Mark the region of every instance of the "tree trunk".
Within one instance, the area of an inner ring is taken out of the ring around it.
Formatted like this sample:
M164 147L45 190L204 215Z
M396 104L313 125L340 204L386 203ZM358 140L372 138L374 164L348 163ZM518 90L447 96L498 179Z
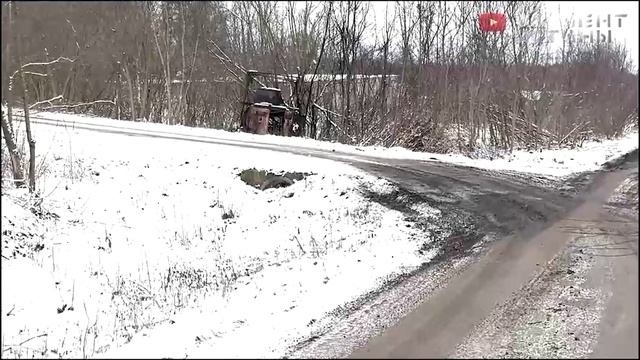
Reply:
M184 106L184 89L186 77L186 63L184 41L185 36L186 28L183 3L181 3L180 10L182 23L181 44L181 57L182 63L181 80L179 91L179 97L177 109L177 116L179 117L181 125L185 125L186 116Z
M23 100L24 116L27 139L29 146L29 172L28 176L29 182L29 192L34 192L36 188L35 187L35 161L36 163L35 154L35 141L32 137L31 126L29 112L29 107L27 101L27 91L26 86L23 86ZM23 73L22 75L23 79L24 77Z
M1 120L2 130L10 157L14 182L17 187L24 187L24 174L23 176L21 157L16 144L13 137L13 134L5 118L3 112ZM11 111L9 106L8 110Z
M49 83L51 90L51 95L47 96L45 91L44 99L55 97L58 92L57 91L57 84L54 77L52 72L50 66L46 66L46 70L47 78L49 79ZM48 63L50 60L49 54L47 48L44 49L45 57L45 59Z
M168 10L165 6L165 20L166 24L165 31L165 51L166 79L167 105L167 115L169 124L175 124L175 121L173 112L171 92L170 52L169 25L169 19Z
M116 106L116 113L117 121L121 119L120 113L121 115L120 104L121 103L120 98L119 88L120 86L120 74L119 71L117 77L116 81L115 90L116 102L115 100Z
M158 38L155 31L153 33L154 38L158 55L160 59L164 75L165 75L165 88L167 100L167 119L171 124L172 119L171 88L170 68L169 59L169 27L168 16L166 7L163 9L165 18L164 20L165 24L165 32L163 41L165 46L165 53L163 54ZM160 119L161 122L166 119Z
M127 81L129 92L129 96L131 116L131 121L136 121L136 113L134 96L133 83L128 66L125 61L125 63L123 64L125 76Z
M13 134L13 98L12 94L14 81L12 76L9 76L8 80L9 82L8 86L8 90L6 94L6 99L8 124L5 124L10 134ZM12 14L12 2L9 2L8 7L9 7L8 16L7 39L8 39L5 52L6 61L10 64L11 54L11 44L13 39L12 36L13 15ZM7 70L11 67L7 64ZM4 117L2 119L4 122Z
M16 33L16 52L19 72L21 79L24 115L25 126L29 148L29 172L28 176L29 182L29 192L31 193L35 191L35 141L32 137L28 101L28 92L23 69L22 68L22 58L19 35ZM14 15L17 15L17 8L14 2Z

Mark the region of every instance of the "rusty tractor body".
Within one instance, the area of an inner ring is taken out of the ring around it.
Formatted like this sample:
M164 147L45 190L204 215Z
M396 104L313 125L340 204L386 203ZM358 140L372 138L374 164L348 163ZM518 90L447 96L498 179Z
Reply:
M258 134L269 134L285 136L297 136L301 135L301 125L304 124L305 118L301 116L297 108L287 105L283 99L281 90L277 88L262 87L252 90L248 89L252 83L252 77L258 72L250 72L247 77L245 92L245 99L242 103L241 119L240 119L242 131Z

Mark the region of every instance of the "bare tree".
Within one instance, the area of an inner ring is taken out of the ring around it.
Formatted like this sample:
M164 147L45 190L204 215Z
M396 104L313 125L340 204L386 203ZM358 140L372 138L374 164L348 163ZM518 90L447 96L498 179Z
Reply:
M24 68L22 60L21 47L22 40L21 38L23 34L14 33L15 40L16 56L21 82L23 107L23 115L25 123L26 134L29 148L29 160L28 183L29 192L35 192L35 164L36 160L35 147L36 143L32 136L28 102L28 92ZM13 19L17 18L18 10L16 5L14 2L13 7ZM12 145L14 152L15 150L15 144ZM9 135L9 139L11 134L5 134L5 136ZM8 146L10 152L12 148Z
M16 144L14 135L9 124L10 123L5 115L4 107L3 107L1 120L2 132L7 148L10 158L13 177L16 186L20 187L24 186L24 177L22 167L22 158L20 153Z

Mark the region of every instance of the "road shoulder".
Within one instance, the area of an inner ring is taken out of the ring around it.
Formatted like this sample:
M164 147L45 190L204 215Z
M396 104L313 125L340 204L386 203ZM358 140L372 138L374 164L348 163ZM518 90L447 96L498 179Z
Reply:
M577 237L584 234L590 221L597 221L596 231L607 222L602 216L602 208L616 188L633 172L628 169L623 169L603 174L595 187L584 195L584 202L564 218L532 237L514 235L498 242L490 252L474 266L450 283L408 316L379 336L370 340L368 344L353 353L352 357L441 357L459 354L458 344L470 333L472 339L479 338L478 343L492 344L494 338L482 336L484 326L493 326L494 321L484 321L500 312L500 304L507 304L511 298L529 284L532 278L540 277L549 262L556 258ZM506 337L513 338L510 327L506 326ZM593 345L589 343L581 353L587 354ZM481 352L486 357L488 351L485 347ZM611 225L615 229L619 224Z
M597 220L587 221L565 228L568 234L573 234L573 239L566 248L550 261L542 272L507 301L502 304L467 336L452 355L457 358L486 357L585 358L638 357L638 260L637 256L638 212L638 180L637 172L624 181L602 209Z

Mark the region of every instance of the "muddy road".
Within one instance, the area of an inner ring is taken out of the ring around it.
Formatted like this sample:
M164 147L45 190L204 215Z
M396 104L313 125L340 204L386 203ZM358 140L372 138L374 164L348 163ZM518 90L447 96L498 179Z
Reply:
M515 174L499 174L477 171L473 174L461 173L452 179L449 172L421 174L419 169L406 170L415 177L395 171L386 176L399 176L398 182L406 186L411 196L428 197L430 185L448 190L450 203L445 201L452 223L464 217L470 225L469 233L482 236L463 236L444 247L441 256L418 271L391 284L384 290L371 293L328 316L324 327L318 327L315 335L292 348L290 357L397 357L401 358L486 357L638 357L638 331L637 184L638 162L637 151L610 165L610 170L584 174L560 184L541 180L528 183ZM620 195L615 191L625 182L635 183L635 189ZM399 206L397 202L389 201L389 206ZM619 203L611 205L612 198L617 198Z

